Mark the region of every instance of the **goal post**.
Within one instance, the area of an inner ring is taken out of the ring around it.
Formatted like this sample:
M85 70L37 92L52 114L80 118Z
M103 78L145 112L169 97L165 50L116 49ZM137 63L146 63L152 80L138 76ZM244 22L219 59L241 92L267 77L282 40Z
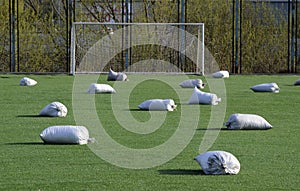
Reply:
M71 55L70 72L74 75L80 73L99 73L108 72L110 67L117 71L122 71L130 73L181 73L200 74L204 75L204 60L205 56L204 35L204 23L111 23L89 22L74 22L72 26L71 35Z

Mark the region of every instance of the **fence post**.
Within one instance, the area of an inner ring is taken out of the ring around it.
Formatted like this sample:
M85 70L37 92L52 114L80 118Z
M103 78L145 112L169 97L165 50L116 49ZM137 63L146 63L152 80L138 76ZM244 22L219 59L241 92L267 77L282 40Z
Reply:
M235 5L235 36L236 34L235 39L235 68L234 66L235 70L235 73L238 73L239 61L239 42L238 44L239 40L239 0L236 0Z
M70 61L71 65L69 66L70 68L70 73L73 75L75 75L76 68L75 70L76 64L76 56L75 58L76 49L75 45L76 41L75 29L75 25L73 24L72 24L71 29L71 39L70 52L71 50L70 55L71 53L70 57L71 63Z
M239 14L240 14L239 25L240 26L239 29L239 73L242 73L242 23L243 19L242 14L242 3L243 1L242 0L240 1L239 10L240 11Z
M15 53L15 0L11 0L13 1L9 2L10 7L9 5L10 11L9 9L10 15L10 47L10 57L11 59L10 72L15 72L15 66L16 62Z
M295 45L296 43L295 50L295 65L296 63L295 67L295 71L293 72L297 73L298 59L298 31L297 33L298 29L298 2L297 4L298 0L296 0L295 3L295 24L296 22L295 27L295 34L296 40Z
M183 25L181 25L181 29L180 46L180 54L179 69L183 71L184 71L185 63L185 55L184 57L183 53L185 49L185 34L184 29L185 31L185 26ZM181 21L179 22L184 23L185 23L185 0L181 0Z

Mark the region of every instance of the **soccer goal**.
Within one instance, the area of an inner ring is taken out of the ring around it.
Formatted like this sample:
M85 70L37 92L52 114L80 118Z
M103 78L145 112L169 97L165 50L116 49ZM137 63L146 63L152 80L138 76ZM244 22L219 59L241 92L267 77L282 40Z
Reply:
M74 22L72 27L71 46L71 73L74 75L80 73L99 73L108 72L110 67L116 71L123 71L129 73L183 73L204 74L204 23L109 23L87 22Z

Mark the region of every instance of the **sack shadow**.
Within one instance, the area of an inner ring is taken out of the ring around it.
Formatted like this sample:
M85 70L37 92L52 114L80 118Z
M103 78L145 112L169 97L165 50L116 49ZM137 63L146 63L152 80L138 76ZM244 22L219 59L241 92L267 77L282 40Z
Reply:
M204 170L198 170L182 169L165 169L161 170L158 170L159 174L166 175L204 175L206 174L202 171Z
M202 131L210 130L229 131L265 131L270 129L247 129L248 128L244 129L235 129L221 128L198 128L195 130L204 130ZM271 129L273 128L269 128Z
M5 145L44 145L44 142L14 142L12 143L5 143Z
M5 145L78 145L80 144L74 143L54 143L38 142L16 142L12 143L5 143Z
M195 130L204 130L202 131L210 130L215 131L213 130L218 131L223 130L221 131L225 130L229 130L231 129L223 128L198 128Z
M139 109L133 108L135 109L125 109L125 111L128 111L133 112L134 110L134 112L138 111L145 112L145 111L150 112L150 111L153 112L167 112L167 110L153 110L145 109L141 109L137 108Z
M142 110L138 108L133 108L131 109L126 109L126 111L148 111L146 110Z
M26 117L31 118L36 118L34 117L41 118L54 118L52 116L40 115L17 115L17 117L21 117L26 118Z

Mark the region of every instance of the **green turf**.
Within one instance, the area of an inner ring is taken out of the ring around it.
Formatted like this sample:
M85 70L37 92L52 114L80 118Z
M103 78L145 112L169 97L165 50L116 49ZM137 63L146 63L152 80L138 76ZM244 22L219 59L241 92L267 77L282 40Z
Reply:
M241 164L241 172L237 175L210 176L202 173L199 166L193 159L198 153L199 146L207 128L211 128L215 131L214 127L207 127L212 106L203 105L190 107L200 108L201 114L199 125L191 128L196 132L190 143L178 156L166 163L152 168L135 170L118 167L103 160L91 151L87 145L44 145L38 134L45 128L52 125L75 125L75 121L72 108L72 100L73 76L59 75L31 75L27 76L39 81L37 85L32 87L19 87L19 81L24 75L0 75L1 108L0 113L1 118L0 131L0 172L1 176L0 185L0 190L295 190L299 189L300 165L299 161L300 157L299 150L300 122L298 118L300 111L300 87L292 85L300 76L288 75L266 75L232 76L225 80L227 96L227 100L223 99L222 104L226 104L225 122L231 113L252 113L261 115L265 118L275 127L271 130L255 131L231 131L221 130L217 139L209 150L223 150L233 153L239 160ZM165 121L160 128L150 134L140 135L126 131L114 117L111 105L112 96L118 96L107 94L94 96L98 115L108 134L121 144L135 149L150 148L161 144L174 134L179 122L180 115L186 105L186 100L180 100L177 91L182 91L178 85L173 87L159 80L152 80L156 76L145 75L142 82L135 86L130 95L128 100L129 107L119 112L129 112L137 121L144 122L150 119L150 112L137 110L137 105L144 100L152 98L173 98L178 105L178 110L168 113ZM60 101L68 107L68 114L66 118L53 118L36 116L44 106L53 101ZM268 82L276 82L281 89L279 94L267 93L254 93L249 88L254 85ZM177 83L180 77L173 75L166 75L159 78L167 78ZM106 83L106 76L100 76L98 83ZM108 82L118 88L117 93L123 82L116 83ZM193 93L191 89L184 89L189 94ZM134 75L129 75L129 79L134 79ZM193 79L200 76L188 76ZM155 160L149 157L148 161ZM208 91L209 86L203 90ZM123 83L132 83L133 81Z

